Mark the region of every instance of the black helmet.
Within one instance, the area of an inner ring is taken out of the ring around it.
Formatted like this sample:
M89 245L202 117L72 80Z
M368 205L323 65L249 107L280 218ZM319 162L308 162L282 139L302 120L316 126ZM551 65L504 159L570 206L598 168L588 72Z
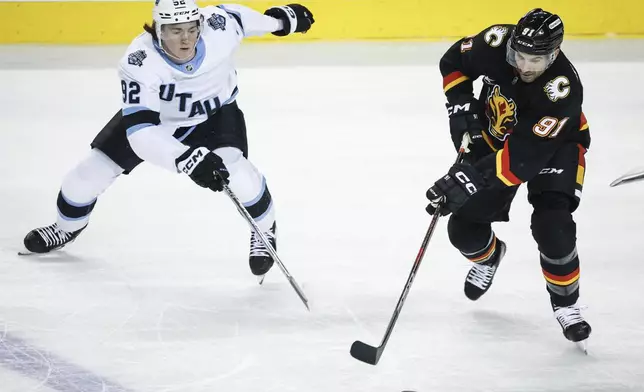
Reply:
M562 20L558 15L545 11L539 7L529 12L520 19L511 35L510 42L510 47L516 51L534 55L545 55L551 53L560 46L563 40L564 32L564 26Z

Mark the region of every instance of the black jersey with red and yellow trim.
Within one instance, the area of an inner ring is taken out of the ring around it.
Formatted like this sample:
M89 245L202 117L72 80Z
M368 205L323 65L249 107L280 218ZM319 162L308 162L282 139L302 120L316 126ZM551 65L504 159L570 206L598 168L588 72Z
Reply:
M491 186L514 186L530 180L544 168L560 146L566 143L578 143L584 152L591 144L587 120L582 112L583 88L577 72L564 53L560 52L555 60L544 73L531 83L523 82L514 68L506 60L506 46L515 25L494 25L473 36L460 39L441 57L440 68L443 78L443 86L448 102L455 103L474 97L473 82L482 76L483 86L478 97L478 111L484 127L484 138L494 153L478 161L475 165L487 178Z

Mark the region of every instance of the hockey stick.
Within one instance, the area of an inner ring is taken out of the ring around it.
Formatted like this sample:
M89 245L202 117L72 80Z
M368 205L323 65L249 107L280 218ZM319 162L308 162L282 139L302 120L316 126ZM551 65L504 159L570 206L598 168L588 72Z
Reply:
M640 168L634 169L626 173L615 180L610 184L610 187L613 187L643 180L644 178L644 168Z
M290 284L296 292L301 300L310 312L308 300L303 291L286 268L274 249L265 235L237 197L227 184L223 181L223 188L225 192L251 227L260 238L264 245L275 262L279 267L288 280Z
M405 301L425 253L426 248L432 236L441 215L437 212L443 207L441 202L436 208L436 212L433 216L413 265L410 273L402 293L397 303L396 307L388 325L384 336L379 346L375 347L359 341L355 341L351 346L350 353L354 358L361 361L375 366L383 353ZM464 137L456 159L456 163L460 162L464 153L468 151L469 137Z

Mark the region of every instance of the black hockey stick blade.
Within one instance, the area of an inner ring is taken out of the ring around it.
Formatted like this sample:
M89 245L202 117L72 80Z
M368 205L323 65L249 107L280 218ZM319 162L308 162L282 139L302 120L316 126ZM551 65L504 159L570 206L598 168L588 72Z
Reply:
M369 364L373 365L377 364L382 354L382 349L371 346L360 341L355 341L351 347L350 354L356 359Z

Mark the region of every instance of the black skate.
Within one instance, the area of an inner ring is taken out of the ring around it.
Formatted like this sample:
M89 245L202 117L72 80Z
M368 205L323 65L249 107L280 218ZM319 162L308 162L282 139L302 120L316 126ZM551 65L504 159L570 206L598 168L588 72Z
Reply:
M258 277L259 284L262 284L266 273L270 270L274 263L274 261L261 239L253 230L251 234L251 238L249 262L251 272ZM274 250L276 250L276 223L274 223L269 232L263 232L268 239Z
M586 342L592 330L590 325L585 320L581 314L580 307L575 304L565 307L553 306L554 315L561 327L564 335L568 340L577 344L579 348L587 354Z
M497 239L498 244L493 257L488 261L481 263L474 263L467 275L464 286L464 294L471 300L477 300L490 288L497 269L499 264L506 252L506 246L504 242Z
M85 228L84 227L74 232L68 232L61 230L56 223L51 225L35 229L29 232L24 239L24 246L30 252L19 253L25 255L32 253L42 254L44 253L48 253L54 250L60 249L75 239Z

